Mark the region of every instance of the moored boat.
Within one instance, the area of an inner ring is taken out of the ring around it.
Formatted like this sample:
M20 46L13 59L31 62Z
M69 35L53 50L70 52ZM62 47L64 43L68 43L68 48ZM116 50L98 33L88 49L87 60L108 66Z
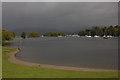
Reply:
M103 38L104 39L108 39L108 37L104 35Z

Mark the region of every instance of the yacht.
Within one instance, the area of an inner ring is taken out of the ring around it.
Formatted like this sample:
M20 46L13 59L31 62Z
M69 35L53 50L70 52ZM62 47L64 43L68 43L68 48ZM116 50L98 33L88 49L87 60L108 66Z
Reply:
M94 37L98 38L100 36L95 35Z
M74 37L81 37L78 35L71 35Z
M85 37L93 37L91 36L85 35Z
M59 36L57 37L61 37L63 36Z
M103 38L104 39L108 39L108 37L104 35Z

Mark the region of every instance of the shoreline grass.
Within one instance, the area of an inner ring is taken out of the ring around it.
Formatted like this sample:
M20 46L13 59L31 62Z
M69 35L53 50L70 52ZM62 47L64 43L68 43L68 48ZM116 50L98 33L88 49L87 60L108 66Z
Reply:
M23 39L20 37L14 37L14 39Z
M12 52L16 50L17 49L5 47L2 47L2 67L3 65L2 70L3 78L118 78L118 72L88 72L78 71L64 70L52 69L37 67L31 67L23 66L15 64L8 62L8 60L9 56L3 53L8 52Z

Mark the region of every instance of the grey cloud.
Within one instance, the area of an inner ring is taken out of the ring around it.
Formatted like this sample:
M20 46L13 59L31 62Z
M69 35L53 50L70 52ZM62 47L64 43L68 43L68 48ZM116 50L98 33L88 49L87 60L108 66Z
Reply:
M42 2L35 3L25 2L19 3L21 2L12 3L8 3L4 2L3 5L3 28L6 29L18 32L24 31L28 32L33 30L38 32L43 33L47 31L59 31L70 32L74 32L78 31L82 29L88 28L94 26L101 26L116 25L118 20L118 4L115 2L110 2L104 3L106 2L101 3L95 2L97 3L91 3L85 2L87 3L80 2L76 3L72 3L66 2L68 3L64 3L58 2L60 3L54 2L55 3L50 2L40 3Z
M118 2L120 0L1 0L4 2Z

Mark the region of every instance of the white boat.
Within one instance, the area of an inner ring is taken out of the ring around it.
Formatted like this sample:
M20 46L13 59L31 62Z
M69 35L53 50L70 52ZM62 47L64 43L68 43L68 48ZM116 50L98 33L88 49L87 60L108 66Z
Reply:
M87 37L91 37L93 36L89 36Z
M108 37L104 35L103 38L104 39L108 39Z
M107 37L111 38L112 36L111 35L107 35Z
M67 37L71 37L73 35L67 35Z
M59 36L57 37L61 37L63 36Z
M96 35L94 37L98 38L100 37Z
M81 37L78 35L71 35L74 37Z
M110 35L110 38L114 37Z
M107 37L105 35L102 37Z
M110 37L108 34L107 37Z
M85 35L85 37L93 37L91 36Z
M45 37L43 35L40 37Z

